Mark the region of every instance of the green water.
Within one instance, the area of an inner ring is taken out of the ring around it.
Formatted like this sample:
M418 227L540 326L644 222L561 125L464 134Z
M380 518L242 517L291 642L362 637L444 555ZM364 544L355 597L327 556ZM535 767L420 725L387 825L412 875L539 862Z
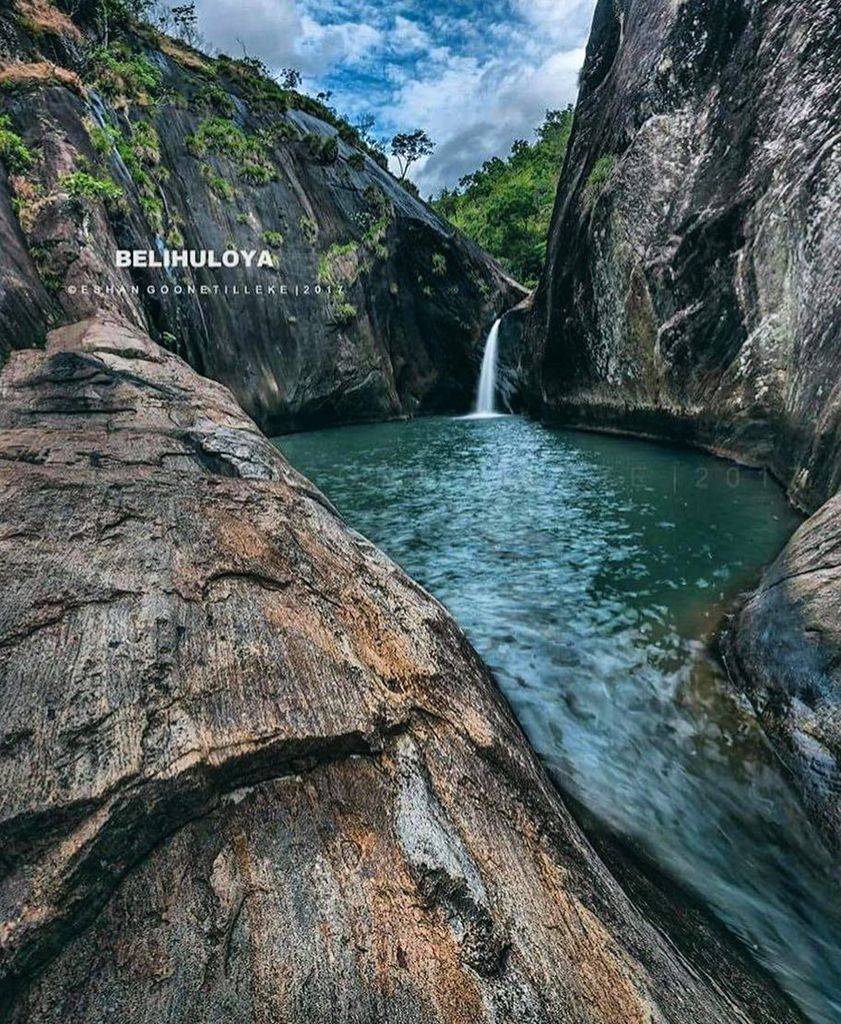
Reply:
M774 557L798 523L776 486L763 475L693 452L622 439L547 429L518 417L477 420L440 418L332 430L277 439L286 456L327 494L350 524L380 546L450 609L492 670L538 752L559 783L609 826L701 897L789 991L815 1024L836 1024L841 1018L841 918L832 862L801 811L752 717L723 678L707 642L733 597L756 581L760 568Z

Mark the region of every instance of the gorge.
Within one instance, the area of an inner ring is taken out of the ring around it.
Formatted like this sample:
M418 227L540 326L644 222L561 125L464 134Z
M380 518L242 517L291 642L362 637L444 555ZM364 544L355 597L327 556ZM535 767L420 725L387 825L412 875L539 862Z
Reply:
M16 1024L238 1021L595 1024L831 1024L841 1013L838 885L841 621L839 175L841 25L829 0L598 0L541 277L533 295L384 167L382 154L323 101L279 85L249 58L212 57L129 18L102 40L97 2L17 0L0 11L0 687L6 712L0 727L0 1019ZM115 251L271 252L270 266L116 266ZM307 294L255 301L253 289L292 279Z

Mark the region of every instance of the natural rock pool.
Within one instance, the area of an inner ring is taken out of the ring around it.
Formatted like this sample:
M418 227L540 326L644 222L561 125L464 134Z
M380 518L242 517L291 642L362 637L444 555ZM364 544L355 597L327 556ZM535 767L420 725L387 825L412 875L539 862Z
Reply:
M837 867L802 813L768 745L719 668L708 643L732 599L753 583L799 523L778 489L766 476L695 452L624 439L549 429L515 416L489 419L432 418L287 436L277 442L292 463L324 490L350 524L382 548L450 609L491 668L532 742L559 783L603 823L702 899L750 947L815 1024L834 1024L841 1018L841 908L838 904Z

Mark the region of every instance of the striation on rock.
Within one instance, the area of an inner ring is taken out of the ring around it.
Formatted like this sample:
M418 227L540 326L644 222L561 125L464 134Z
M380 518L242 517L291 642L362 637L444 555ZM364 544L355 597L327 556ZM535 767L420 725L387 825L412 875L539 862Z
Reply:
M324 497L291 468L221 386L200 377L126 321L85 321L51 333L46 350L13 352L0 378L0 688L5 711L0 727L2 1017L13 1024L278 1020L301 1023L534 1021L549 1024L732 1024L737 1021L785 1024L801 1018L750 968L714 982L641 917L588 845L544 775L484 667L446 611L365 540L346 528Z
M113 40L112 59L121 59L120 46L159 80L152 95L109 94L91 69L94 44L73 24L59 35L32 32L17 3L0 10L0 66L17 75L4 94L4 111L33 157L26 174L0 175L0 239L15 243L0 266L0 350L42 342L49 327L109 312L134 322L205 374L229 386L242 406L269 434L339 423L469 409L484 338L494 319L526 294L495 261L403 187L351 136L304 108L312 100L281 89L240 63L215 61L174 41L136 26ZM114 266L117 249L159 252L163 249L271 251L276 267L209 270L124 269ZM66 181L79 170L114 184L123 193L118 205L68 194ZM89 31L84 7L69 5L85 32ZM329 159L317 155L325 142L335 147ZM19 225L11 215L12 199L20 206Z

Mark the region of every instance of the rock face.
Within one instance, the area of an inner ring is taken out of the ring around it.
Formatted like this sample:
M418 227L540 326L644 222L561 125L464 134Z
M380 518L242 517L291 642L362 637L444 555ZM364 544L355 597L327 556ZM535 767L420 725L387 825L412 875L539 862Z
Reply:
M841 638L841 496L834 497L801 527L729 628L723 645L729 670L750 694L764 728L799 782L806 803L827 834L841 845Z
M125 322L85 322L53 332L45 352L14 352L0 377L0 697L0 842L2 846L2 1018L15 1024L280 1020L303 1023L522 1021L577 1024L787 1022L799 1019L758 977L736 971L712 984L640 916L590 848L544 776L485 669L445 610L337 517L324 498L293 471L220 385L208 382Z
M745 0L602 0L598 6L582 79L582 91L551 233L549 261L536 297L530 335L535 353L536 390L543 411L579 421L686 439L751 458L773 469L800 503L813 508L836 490L841 480L841 234L837 216L841 203L841 88L841 26L832 0L752 2Z
M79 27L32 34L32 14L20 0L0 15L0 77L7 76L5 110L33 157L32 165L0 180L0 238L14 237L15 258L0 269L0 323L19 324L4 344L25 345L44 336L49 326L111 311L138 324L200 371L230 386L240 403L268 433L355 420L468 409L486 332L496 316L526 294L490 257L436 216L380 166L349 126L329 123L312 112L333 116L322 104L276 86L242 61L213 60L139 28L113 41L108 52L83 49ZM116 249L269 250L277 264L268 268L119 270L113 265ZM80 172L116 183L124 195L114 201L74 193L67 180ZM19 225L6 225L12 198L19 208ZM32 322L25 332L20 307Z
M559 189L546 266L528 326L529 407L545 416L580 425L684 441L769 468L784 483L794 503L811 512L835 493L841 482L841 190L841 23L833 0L803 4L792 0L599 0L587 53L573 135ZM734 634L748 645L741 658L744 683L762 710L815 691L814 650L837 657L836 633L809 636L807 621L839 606L840 572L811 575L809 548L803 541L792 548L769 576ZM815 809L821 783L806 765L835 760L838 744L822 745L835 729L827 719L809 741L822 746L820 754L808 757L784 724L799 717L793 705L770 731ZM806 612L800 587L819 578L825 597ZM821 719L835 703L830 669L814 716ZM810 572L797 586L778 585L778 574ZM832 506L806 538L828 535ZM837 791L819 816L837 821ZM789 614L784 637L775 632Z

